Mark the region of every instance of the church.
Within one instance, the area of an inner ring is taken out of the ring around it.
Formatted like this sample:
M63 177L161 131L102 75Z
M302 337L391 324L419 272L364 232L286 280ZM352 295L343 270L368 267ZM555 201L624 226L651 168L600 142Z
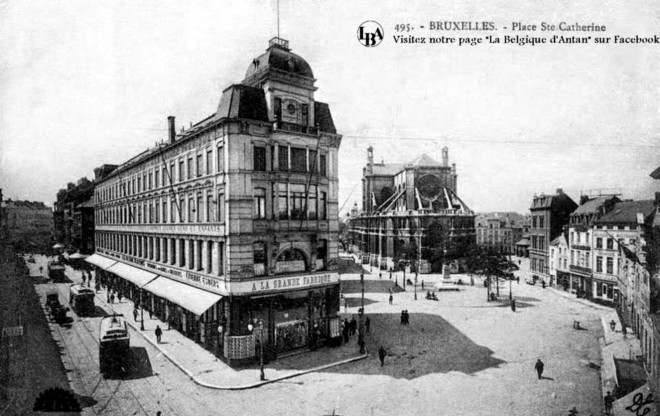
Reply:
M444 262L460 257L465 248L474 242L476 237L474 225L475 213L458 197L456 164L449 165L448 148L442 148L442 164L424 153L407 163L374 163L373 146L367 150L367 165L363 168L362 185L362 211L349 218L349 241L352 251L361 255L362 263L384 270L395 270L402 269L417 270L421 273L440 272Z

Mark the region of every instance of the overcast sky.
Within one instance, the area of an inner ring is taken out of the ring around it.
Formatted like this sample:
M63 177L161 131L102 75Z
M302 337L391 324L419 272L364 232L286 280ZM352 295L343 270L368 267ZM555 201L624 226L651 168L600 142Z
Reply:
M392 37L396 23L428 26L429 20L482 20L496 22L501 37L512 21L598 24L607 25L607 35L660 35L660 3L653 1L584 1L579 3L560 0L544 6L538 2L484 1L360 1L280 1L281 37L290 41L291 50L309 61L317 81L316 100L329 103L338 133L345 135L339 152L340 204L346 210L361 199L360 179L368 145L373 145L376 161L406 162L423 153L441 161L441 147L449 146L450 163L457 163L459 196L475 211L527 211L534 194L563 188L576 201L583 190L618 188L625 198L650 199L660 187L648 175L660 165L660 47L639 45L544 45L538 46L492 45L467 46L395 44ZM52 205L58 190L86 175L92 180L94 166L122 163L167 136L167 115L175 115L180 127L214 114L223 89L242 80L249 63L266 49L268 40L276 34L276 0L228 1L52 1L6 0L0 2L0 182L5 198L37 200ZM377 20L385 30L385 40L377 48L365 48L356 40L357 27L365 20ZM430 35L426 29L414 29L413 35Z

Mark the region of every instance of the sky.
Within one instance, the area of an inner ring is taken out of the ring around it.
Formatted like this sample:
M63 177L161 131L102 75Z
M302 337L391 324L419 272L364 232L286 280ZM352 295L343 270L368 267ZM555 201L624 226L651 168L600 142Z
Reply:
M457 163L459 197L474 211L528 211L534 194L552 193L560 187L576 201L582 192L619 192L623 198L650 199L660 188L648 175L660 165L660 48L656 45L612 44L479 45L397 44L393 39L396 24L411 24L415 36L485 36L481 33L428 31L430 21L491 21L499 28L495 35L594 35L575 32L509 32L512 22L594 23L608 27L604 36L660 36L660 3L648 0L630 2L606 0L541 4L531 1L360 1L280 1L280 36L290 42L291 50L309 62L317 80L315 99L329 104L338 133L343 135L339 156L339 204L343 214L361 199L361 177L368 146L373 146L376 161L404 163L424 153L441 162L441 147L448 146L450 163ZM211 1L66 1L0 0L0 184L5 198L37 200L52 206L58 189L85 176L92 180L94 168L106 163L119 165L167 136L167 116L175 115L178 126L187 126L215 113L223 88L241 82L252 59L265 52L269 39L277 34L277 0ZM366 20L379 21L386 34L379 46L367 49L358 42L357 28Z

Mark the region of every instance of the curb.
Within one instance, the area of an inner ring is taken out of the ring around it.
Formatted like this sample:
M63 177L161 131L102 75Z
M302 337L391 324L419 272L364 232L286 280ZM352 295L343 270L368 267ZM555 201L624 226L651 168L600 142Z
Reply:
M261 381L256 383L237 386L223 386L211 384L200 380L168 353L165 351L156 343L144 334L135 324L126 319L126 323L137 333L155 348L174 365L196 384L210 389L233 391L244 390L260 387L264 385L269 384L314 372L360 360L365 359L369 356L368 350L365 354L310 369L300 371L275 378ZM105 312L108 313L107 309L108 305L102 297L96 294L99 299L103 302Z

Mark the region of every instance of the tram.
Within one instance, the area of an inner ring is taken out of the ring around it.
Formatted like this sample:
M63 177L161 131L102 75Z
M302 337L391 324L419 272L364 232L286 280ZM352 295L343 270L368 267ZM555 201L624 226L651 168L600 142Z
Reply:
M80 284L74 284L70 286L69 295L69 303L72 309L79 315L84 315L88 316L93 314L95 309L94 301L95 295L95 291Z
M129 360L130 346L130 340L127 323L123 315L119 314L116 314L102 318L100 325L99 344L99 364L101 373L105 373L109 371L123 368Z
M66 278L65 272L65 268L63 264L57 261L51 261L47 263L48 277L54 281L64 281Z

